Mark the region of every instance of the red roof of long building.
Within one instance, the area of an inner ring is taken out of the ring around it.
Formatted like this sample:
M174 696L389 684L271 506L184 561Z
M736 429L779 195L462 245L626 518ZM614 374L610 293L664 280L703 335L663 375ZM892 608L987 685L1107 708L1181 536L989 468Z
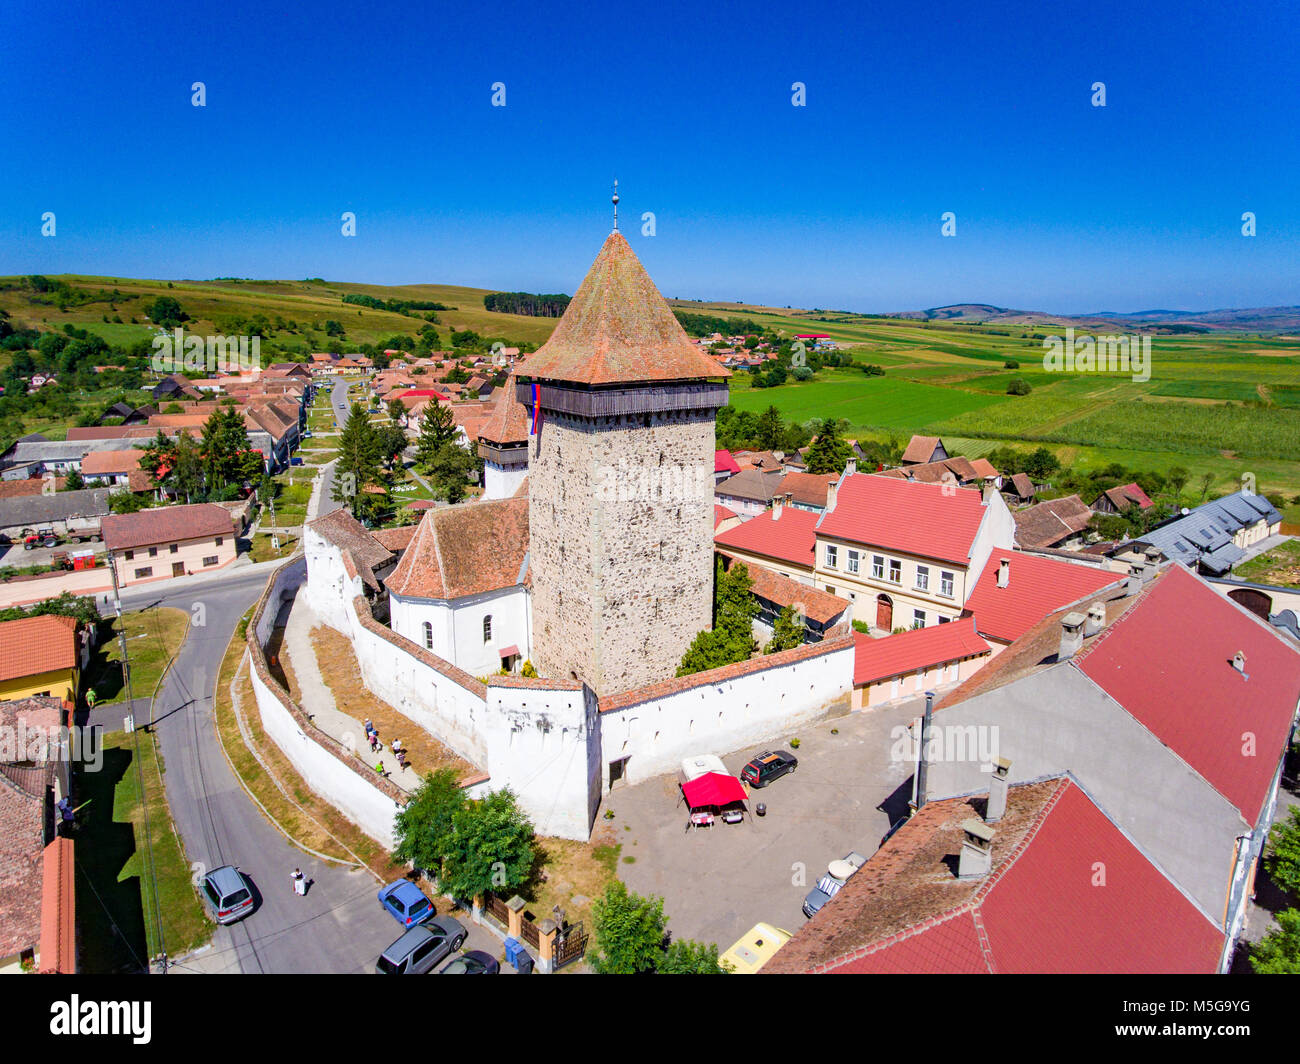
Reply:
M1267 624L1218 593L1176 563L1154 579L1139 601L1076 655L1079 668L1239 809L1248 824L1255 825L1271 789L1280 751L1285 748L1300 691L1300 653ZM1233 657L1239 650L1245 657L1244 673L1233 668Z
M1086 565L999 548L994 548L966 605L966 609L974 614L975 627L984 636L1008 643L1017 639L1046 616L1067 605L1122 580L1122 576L1103 567ZM1008 587L997 587L998 574L1003 559L1009 562Z
M859 686L897 675L991 652L991 648L976 632L971 618L920 628L880 638L873 638L865 633L855 631L854 685Z
M729 450L720 449L715 451L715 473L724 472L735 474L740 472L740 467Z
M837 491L834 509L825 514L817 531L822 535L962 565L969 562L971 550L985 513L981 491L899 480L864 473L844 477Z
M718 546L744 551L787 562L811 569L814 561L815 529L819 514L784 506L780 518L773 518L774 511L769 510L715 536L715 542Z
M978 819L982 799L956 798L929 802L912 817L783 948L764 969L765 973L816 972L857 973L1215 973L1224 944L1223 933L1143 855L1068 776L1010 787L1005 817L992 825L992 871L974 879L957 879L951 860L961 852L964 819ZM1104 889L1097 882L1099 865L1105 872Z

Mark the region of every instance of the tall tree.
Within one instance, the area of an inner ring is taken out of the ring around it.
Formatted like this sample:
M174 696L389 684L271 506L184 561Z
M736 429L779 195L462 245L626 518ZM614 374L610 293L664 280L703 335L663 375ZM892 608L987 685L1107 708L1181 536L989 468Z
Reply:
M752 624L759 611L758 603L752 594L753 581L744 565L738 562L733 564L730 570L723 570L720 559L715 570L714 624L712 629L699 632L687 650L677 670L677 676L684 676L748 659L756 646L752 633Z
M219 492L228 485L239 484L251 479L259 479L264 465L261 455L252 448L243 417L235 408L226 407L213 412L204 425L202 431L202 451L206 487L209 493Z
M447 839L438 881L441 888L455 898L469 898L489 891L501 894L510 893L527 881L536 861L533 826L521 809L509 788L503 788L475 801L469 801L452 815L452 829Z
M348 419L340 436L331 497L336 501L350 506L357 517L363 519L371 514L377 506L365 489L379 478L381 462L380 445L366 411L360 403L354 402L351 406Z
M779 411L775 405L770 405L758 418L758 441L762 450L774 450L781 446L784 428Z
M436 495L451 504L460 503L468 493L468 479L477 466L476 456L454 443L446 443L438 450L428 464L428 470Z
M840 437L836 421L830 417L822 421L819 427L817 437L809 447L806 457L807 468L810 473L819 474L838 474L843 471L852 452L848 444Z
M407 861L437 877L441 874L443 859L449 850L455 815L465 807L467 800L453 770L444 768L428 774L413 793L406 806L395 816L394 833L398 844L392 853L396 861Z
M1275 824L1270 832L1264 863L1272 880L1285 890L1294 894L1300 894L1300 806L1292 806L1286 820Z
M455 442L457 432L453 414L449 406L441 403L430 402L425 408L421 418L420 432L416 445L416 464L422 469L429 469L439 451L446 445Z

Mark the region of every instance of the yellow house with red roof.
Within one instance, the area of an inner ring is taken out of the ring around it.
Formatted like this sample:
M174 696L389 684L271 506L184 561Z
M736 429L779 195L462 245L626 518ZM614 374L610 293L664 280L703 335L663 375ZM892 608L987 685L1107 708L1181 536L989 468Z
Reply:
M78 632L78 622L72 617L45 615L0 622L0 701L18 700L38 695L47 695L67 701L75 701L79 686L83 644Z

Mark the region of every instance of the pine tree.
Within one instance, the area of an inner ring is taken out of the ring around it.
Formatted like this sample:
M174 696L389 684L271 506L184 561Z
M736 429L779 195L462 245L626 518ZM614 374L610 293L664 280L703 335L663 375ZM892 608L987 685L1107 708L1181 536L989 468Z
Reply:
M365 519L376 506L364 490L373 483L379 478L381 464L380 447L373 427L364 408L358 403L353 403L340 438L331 497L336 501L350 506L357 517Z
M449 406L431 401L426 407L421 418L421 427L416 446L416 463L423 471L431 468L437 454L446 445L454 442L457 433L453 414Z
M817 437L810 446L806 456L807 471L816 474L837 474L842 473L851 454L851 449L847 443L840 438L834 419L828 418L821 422Z

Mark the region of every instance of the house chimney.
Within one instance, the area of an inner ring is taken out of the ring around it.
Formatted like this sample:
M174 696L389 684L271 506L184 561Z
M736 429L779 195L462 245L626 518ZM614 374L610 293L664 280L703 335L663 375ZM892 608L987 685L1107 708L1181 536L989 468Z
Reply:
M994 770L990 782L989 795L986 806L985 817L985 822L990 824L998 822L1005 815L1008 795L1010 760L1003 758L998 758L994 765Z
M1057 662L1070 660L1081 647L1083 642L1083 628L1086 620L1085 615L1076 611L1073 611L1062 618L1060 643L1057 656Z
M1005 588L1009 586L1009 576L1010 562L1008 558L1003 558L1000 562L997 577L997 588Z
M845 469L845 475L850 476L855 475L857 471L857 461L856 457L850 457L847 461Z
M1235 653L1231 663L1233 668L1243 676L1247 680L1249 676L1245 671L1245 654L1240 650Z
M996 833L994 829L978 819L968 818L960 824L964 834L964 838L958 864L958 879L972 879L984 876L991 870L991 843Z
M1130 566L1129 574L1125 582L1125 596L1135 596L1141 589L1141 585L1145 582L1145 561L1135 560Z
M825 513L829 513L833 511L836 505L837 489L837 481L832 480L828 482L827 489Z
M1152 547L1148 547L1143 554L1149 571L1146 576L1148 580L1154 571L1161 559L1162 555L1159 549Z
M775 494L772 500L772 507L771 512L773 521L779 520L782 514L784 497L780 494Z
M1106 613L1104 604L1098 601L1091 604L1088 609L1085 622L1084 637L1094 636L1104 628L1106 621Z
M925 709L922 721L920 743L915 781L916 792L912 804L914 810L921 808L925 803L928 778L928 746L931 729L932 714L935 692L928 690L925 694Z

